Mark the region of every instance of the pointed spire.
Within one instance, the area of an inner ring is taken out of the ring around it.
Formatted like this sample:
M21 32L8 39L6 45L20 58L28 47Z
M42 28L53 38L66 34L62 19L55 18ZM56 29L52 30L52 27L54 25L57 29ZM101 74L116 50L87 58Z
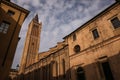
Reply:
M36 16L34 18L35 21L39 22L38 15L37 13Z

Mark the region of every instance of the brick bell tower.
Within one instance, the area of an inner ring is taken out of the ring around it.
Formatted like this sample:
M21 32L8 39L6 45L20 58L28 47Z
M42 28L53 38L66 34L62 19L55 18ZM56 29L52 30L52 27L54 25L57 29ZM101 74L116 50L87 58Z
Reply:
M24 69L31 65L32 64L36 62L39 49L40 41L40 36L42 23L39 23L38 16L37 14L32 20L29 25L28 28L28 29L25 42L24 48L21 61L20 68L20 72L19 70L20 74L23 73L24 73Z

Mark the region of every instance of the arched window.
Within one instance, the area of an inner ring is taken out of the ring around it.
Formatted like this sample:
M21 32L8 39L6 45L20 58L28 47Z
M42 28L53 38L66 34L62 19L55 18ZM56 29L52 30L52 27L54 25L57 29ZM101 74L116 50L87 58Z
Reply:
M76 53L80 52L80 46L78 45L77 44L74 48L74 52Z
M65 79L65 61L66 60L62 59L62 66L63 76Z
M58 76L58 64L55 60L52 64L52 77L57 78Z
M77 40L76 39L76 34L73 34L73 41Z
M87 80L85 78L85 74L83 68L82 67L78 67L77 70L77 80Z

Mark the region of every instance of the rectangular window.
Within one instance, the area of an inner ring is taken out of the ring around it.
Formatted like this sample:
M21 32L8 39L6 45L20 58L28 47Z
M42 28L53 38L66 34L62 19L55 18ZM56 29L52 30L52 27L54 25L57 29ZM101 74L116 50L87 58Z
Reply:
M102 65L103 72L105 77L105 80L114 80L113 77L112 72L110 67L109 62L103 62Z
M0 33L2 33L6 34L10 25L11 24L5 21L3 21L0 26Z
M116 17L112 19L111 22L113 26L115 29L120 27L120 19L119 21L118 17Z
M14 12L10 10L9 9L7 13L9 16L12 16L16 13Z
M92 30L92 32L94 39L98 38L99 36L97 29L93 29L95 30Z
M73 41L77 40L76 39L76 34L73 34Z

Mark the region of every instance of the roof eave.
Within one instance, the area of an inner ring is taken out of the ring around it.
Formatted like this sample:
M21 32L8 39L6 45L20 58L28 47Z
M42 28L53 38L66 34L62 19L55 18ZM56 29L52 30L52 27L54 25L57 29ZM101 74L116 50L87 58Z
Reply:
M91 19L89 20L85 23L72 32L64 37L62 38L65 39L73 33L82 28L89 23L93 21L97 18L104 14L108 11L108 9L112 8L114 5L119 4L119 2L116 2L114 3L110 6L101 12Z

